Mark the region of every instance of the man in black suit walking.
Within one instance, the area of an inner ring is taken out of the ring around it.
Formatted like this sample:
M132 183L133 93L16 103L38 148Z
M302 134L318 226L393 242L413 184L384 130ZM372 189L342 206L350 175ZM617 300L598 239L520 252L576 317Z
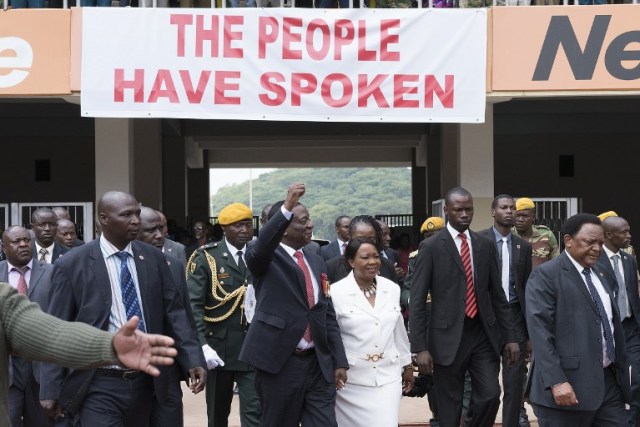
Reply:
M115 332L133 316L141 318L137 328L149 333L169 334L174 338L178 352L177 360L194 393L203 390L206 379L205 362L192 320L188 318L183 294L173 280L163 254L151 245L136 241L140 227L140 208L133 195L112 191L104 194L98 202L98 217L102 230L100 238L75 249L55 263L52 274L52 287L49 304L49 313L64 320L80 321L107 331ZM127 370L118 365L89 371L76 370L68 371L58 366L44 365L42 374L40 395L43 406L53 415L65 408L70 412L78 411L80 423L85 426L99 427L112 425L143 427L148 425L154 393L160 403L166 399L169 379L166 374L153 379L145 374Z
M533 359L531 373L531 389L529 398L541 427L570 426L625 426L625 401L629 400L629 378L624 335L613 293L614 284L597 264L601 254L604 236L600 221L595 215L581 213L570 217L561 228L565 249L561 255L539 266L533 271L527 284L526 295L527 325L532 345Z
M627 349L627 359L631 366L631 403L626 415L628 426L636 426L640 421L640 300L638 293L637 273L638 269L636 258L621 250L630 246L631 241L630 226L624 218L615 216L607 218L602 222L604 233L604 241L603 250L597 263L608 275L610 280L614 285L615 300L619 311Z
M57 217L51 208L43 208L39 208L32 213L31 221L35 239L32 246L33 250L33 258L45 263L52 264L62 255L70 249L57 242L56 243L57 223Z
M262 407L261 427L297 427L300 422L307 427L336 427L335 408L336 389L344 386L348 364L332 304L328 296L324 261L321 257L306 250L305 246L311 239L313 227L308 211L298 200L305 194L304 184L290 184L286 200L275 204L269 214L269 221L262 229L257 240L248 246L245 258L253 277L257 301L254 316L240 354L240 360L256 368L256 386Z
M506 341L505 353L510 365L519 359L519 348L512 318L500 280L495 244L468 230L474 214L472 196L465 188L455 187L446 194L444 211L448 218L447 226L433 237L422 242L419 249L410 297L410 331L411 351L417 353L416 360L420 371L434 376L440 427L457 427L461 419L463 386L465 371L469 371L472 381L473 416L470 426L493 426L500 402L500 390L498 378L501 349ZM426 298L431 293L431 309L430 320L426 315Z
M502 372L503 384L502 424L506 427L519 427L519 411L522 400L527 361L530 353L530 346L525 319L525 286L531 272L532 264L532 248L528 242L512 234L511 230L515 224L515 202L512 196L501 194L494 198L491 208L491 214L494 219L494 226L478 233L495 243L499 257L499 263L502 287L509 303L509 307L513 318L520 348L520 357L516 363L509 365L505 356L503 360ZM468 415L474 414L472 406Z
M333 241L329 244L321 247L319 252L326 262L331 259L344 254L344 249L349 241L349 229L351 221L350 216L342 215L335 219L335 228L337 239Z

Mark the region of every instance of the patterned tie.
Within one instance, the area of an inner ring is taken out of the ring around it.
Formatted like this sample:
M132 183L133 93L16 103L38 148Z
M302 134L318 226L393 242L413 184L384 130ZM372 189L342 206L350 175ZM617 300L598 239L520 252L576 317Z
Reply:
M13 266L12 271L19 273L19 278L17 284L17 290L20 294L25 295L27 295L28 288L25 276L26 273L29 269L28 265L23 267L14 267Z
M141 309L135 286L132 276L127 265L127 260L130 255L128 252L122 251L115 254L121 260L120 279L122 298L126 311L126 316L128 320L135 315L139 317L138 329L144 332L146 330L144 320Z
M508 302L510 298L509 279L510 261L510 257L508 245L506 236L501 239L502 243L501 248L501 259L502 263L501 268L501 274L502 286L506 296L507 302Z
M302 271L304 276L307 296L308 307L311 308L315 305L315 299L313 286L310 272L304 260L303 253L300 251L296 251L294 254L298 265ZM303 336L306 342L311 342L312 338L309 324L308 323Z
M585 268L582 272L585 277L590 295L596 307L596 311L601 320L601 324L605 340L606 353L607 357L612 363L615 362L615 348L613 340L611 326L601 299L591 279L590 269Z
M40 256L39 261L45 263L47 262L46 257L48 253L48 250L44 248L41 248L39 251Z
M460 233L459 236L461 240L461 256L462 262L465 272L466 281L467 285L466 290L466 302L465 315L470 318L474 318L478 311L476 295L473 282L473 274L469 246L467 241L467 237L464 233Z
M247 267L243 259L243 252L241 251L239 251L237 252L238 260L237 264L242 275L242 276L246 278Z
M619 265L620 265L620 254L616 254L611 257L613 261L613 268L618 286L617 302L621 318L623 320L630 316L630 310L626 287L626 285L621 273Z
M344 255L347 245L347 244L345 241L343 244L342 242L341 251L340 250L342 256L343 255Z

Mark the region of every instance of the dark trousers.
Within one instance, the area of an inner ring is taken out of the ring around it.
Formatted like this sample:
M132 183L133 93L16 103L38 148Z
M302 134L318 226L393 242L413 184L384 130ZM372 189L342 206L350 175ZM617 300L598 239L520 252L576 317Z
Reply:
M617 427L624 426L626 422L626 418L624 402L622 391L617 383L614 372L611 368L606 368L604 373L605 389L603 401L600 407L595 411L573 411L547 407L535 404L532 405L540 427Z
M9 388L8 398L9 408L9 415L12 427L45 427L54 425L52 421L45 413L40 404L39 397L39 385L36 381L33 374L32 362L16 357L12 357L12 384Z
M452 364L447 366L439 365L434 365L434 380L437 400L439 423L440 427L456 427L460 425L465 371L469 371L472 383L471 407L473 415L469 425L483 427L493 426L500 403L500 389L498 380L499 370L499 357L495 352L484 330L478 316L474 319L465 318L462 338L457 352Z
M148 427L153 397L153 383L151 377L145 374L141 374L134 379L125 379L102 375L98 369L90 385L79 412L81 426L94 427Z
M637 320L633 317L625 319L622 323L627 349L627 359L631 366L631 402L630 409L626 411L627 417L627 426L634 427L640 424L640 331L638 327Z
M242 427L258 427L260 424L260 403L256 389L256 378L255 371L236 371L215 369L208 372L207 380L206 393L208 424L209 427L227 427L233 398L233 383L237 382L240 404L240 418Z
M507 366L508 358L504 354L502 360L502 375L503 393L502 422L504 427L519 427L519 413L522 402L526 372L526 364L525 360L526 352L526 323L521 309L519 304L510 304L512 314L512 318L516 320L515 328L521 340L519 345L520 349L520 356L517 362L511 366Z
M162 374L169 375L168 387L166 399L161 403L154 394L152 405L149 427L182 427L184 424L183 396L180 379L180 371L179 366L175 365Z
M298 427L301 421L303 427L337 427L335 412L335 403L336 391L334 382L327 382L321 372L315 353L303 356L291 355L278 374L272 374L256 369L256 386L262 409L261 427Z

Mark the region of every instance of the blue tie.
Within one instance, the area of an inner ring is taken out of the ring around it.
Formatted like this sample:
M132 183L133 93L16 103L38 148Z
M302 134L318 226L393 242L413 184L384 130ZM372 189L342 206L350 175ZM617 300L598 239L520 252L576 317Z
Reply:
M592 299L595 304L597 313L600 317L602 325L602 329L604 333L606 349L606 354L608 358L612 363L615 362L615 351L610 323L605 310L601 299L592 281L589 268L585 268L582 272L586 279L587 285Z
M127 260L130 255L128 252L122 251L115 254L121 260L120 278L120 282L123 302L126 310L127 320L134 316L138 316L139 320L138 329L144 332L146 330L143 316L132 276L127 265Z

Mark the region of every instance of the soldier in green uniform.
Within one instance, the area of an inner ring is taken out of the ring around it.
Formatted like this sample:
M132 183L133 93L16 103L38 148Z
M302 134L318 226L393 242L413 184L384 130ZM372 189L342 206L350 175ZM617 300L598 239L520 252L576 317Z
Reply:
M405 309L408 308L411 285L415 269L416 257L419 251L417 250L409 254L409 259L408 270L403 283L401 295L401 304ZM434 235L445 226L445 222L443 218L439 217L430 217L425 220L420 229L424 240ZM433 415L430 421L430 426L434 427L438 427L439 425L435 395L435 391L432 389L427 395L429 406ZM430 302L431 296L427 294L427 317L430 317Z
M529 198L519 198L516 202L516 223L512 233L526 240L532 245L532 270L543 263L556 257L560 254L558 242L554 234L548 227L541 225L534 225L535 215L535 203Z
M234 381L238 386L239 391L241 427L258 427L260 417L260 406L255 387L255 372L249 365L237 360L245 338L248 325L244 313L244 302L247 286L252 279L244 261L246 245L253 237L252 211L244 204L234 203L221 210L218 217L218 222L224 230L224 237L221 241L204 245L195 251L187 264L187 283L189 288L191 304L203 349L210 370L207 380L206 394L208 421L208 427L227 427L233 396Z

